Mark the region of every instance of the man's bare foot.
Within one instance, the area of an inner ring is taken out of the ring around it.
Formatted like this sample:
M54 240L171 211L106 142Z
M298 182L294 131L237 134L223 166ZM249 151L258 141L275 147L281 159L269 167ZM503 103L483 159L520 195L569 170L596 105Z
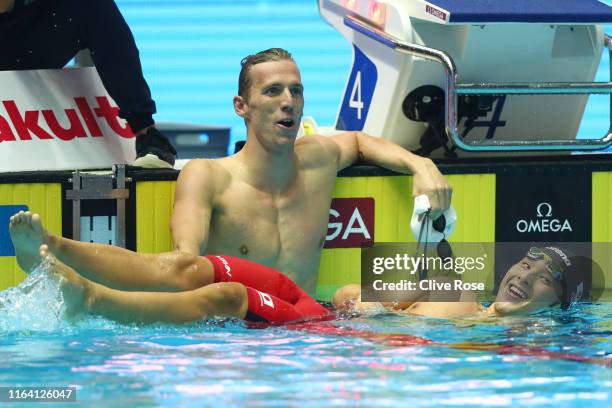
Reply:
M60 287L66 308L66 316L71 317L83 312L87 311L92 290L92 283L80 275L73 269L63 263L53 256L46 245L42 244L39 249L39 255L48 269L48 271L54 274L60 278Z
M17 261L20 267L27 273L31 272L41 263L42 259L39 254L39 247L47 241L47 231L43 228L39 214L33 214L28 211L21 211L10 217L9 231L16 253Z

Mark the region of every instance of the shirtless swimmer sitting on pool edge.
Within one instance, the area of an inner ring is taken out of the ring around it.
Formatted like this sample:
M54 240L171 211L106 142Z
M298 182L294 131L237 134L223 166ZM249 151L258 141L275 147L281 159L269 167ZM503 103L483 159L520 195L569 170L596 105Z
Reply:
M138 254L100 246L93 246L46 233L36 216L29 214L16 215L11 225L11 234L22 270L29 272L40 263L39 247L45 244L58 260L76 270L85 278L115 290L165 292L211 291L207 286L215 283L214 257L202 258L198 255L223 254L246 259L284 272L309 293L314 293L321 251L327 229L331 197L338 171L354 163L359 159L399 172L413 174L413 196L427 194L434 212L449 208L452 189L430 159L420 157L385 139L372 137L360 132L346 132L329 137L313 135L296 140L304 106L303 89L299 70L290 53L276 47L247 57L241 63L237 96L233 99L235 112L244 119L247 130L247 143L239 153L215 160L192 160L182 170L177 181L171 228L175 251L161 254ZM221 291L228 291L227 299L239 299L235 292L245 293L246 289L224 284L215 294L219 299ZM206 313L241 314L246 308L237 308L235 302L221 310L211 309ZM250 275L264 280L264 274L252 263ZM214 308L220 308L224 301L218 300Z
M181 171L178 178L171 222L172 239L176 250L194 255L223 254L246 259L281 271L312 296L315 292L322 248L327 234L330 206L338 172L358 161L375 165L404 174L412 174L412 196L427 195L432 208L432 216L449 208L452 190L431 159L418 156L386 139L371 136L357 131L343 132L332 136L312 135L297 138L305 102L302 82L297 64L286 50L274 48L249 56L242 61L237 94L234 98L234 111L243 118L246 126L246 144L238 153L217 159L192 159ZM56 249L50 246L57 258L69 264Z
M47 233L36 216L21 214L12 218L11 233L19 264L24 271L31 272L41 261L39 249L44 243L58 260L57 265L65 264L89 280L115 290L162 292L179 292L202 291L209 296L211 284L215 284L214 257L203 258L198 255L224 254L226 259L243 258L285 273L308 293L314 293L322 246L326 235L332 193L338 171L360 160L406 174L412 173L412 196L427 194L434 213L449 209L452 189L430 159L418 156L387 140L369 136L361 132L346 132L332 136L311 135L296 139L304 107L303 88L299 70L290 53L275 47L249 56L242 61L237 94L233 99L235 112L244 119L247 131L247 143L238 154L213 160L191 160L182 170L177 181L174 207L171 222L172 237L176 251L159 254L144 254L74 241ZM245 299L246 289L226 281L214 294L219 299ZM236 301L220 310L224 300L218 300L206 314L243 315L245 303ZM252 264L250 275L265 278L256 264ZM141 303L146 305L146 295L142 294ZM220 295L227 290L227 298Z

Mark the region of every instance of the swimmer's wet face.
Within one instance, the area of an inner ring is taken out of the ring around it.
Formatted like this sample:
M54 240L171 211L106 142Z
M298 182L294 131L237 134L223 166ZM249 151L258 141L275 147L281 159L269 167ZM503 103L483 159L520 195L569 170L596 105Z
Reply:
M501 282L497 296L493 305L496 314L502 315L530 313L559 303L562 296L561 272L550 258L546 256L536 257L527 255L509 269Z
M243 97L236 107L237 113L245 119L249 135L256 135L264 145L271 143L293 143L297 135L302 115L304 103L303 94L303 88L299 71L294 61L274 61L257 64L250 69L251 85L247 102Z
M234 98L235 111L246 120L248 135L255 135L265 147L273 147L265 145L293 143L297 135L303 111L304 99L300 73L294 60L285 59L268 61L251 66L247 73L250 86L245 96L238 96Z

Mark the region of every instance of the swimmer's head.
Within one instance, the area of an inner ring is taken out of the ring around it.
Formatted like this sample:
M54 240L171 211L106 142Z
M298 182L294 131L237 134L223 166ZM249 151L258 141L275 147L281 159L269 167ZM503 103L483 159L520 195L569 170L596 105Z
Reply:
M522 314L533 312L550 306L559 305L564 309L568 308L582 296L583 284L577 259L568 249L552 246L546 247L532 247L520 261L509 269L500 284L497 296L492 306L497 315Z
M238 91L238 95L242 97L246 100L248 100L250 85L251 87L251 81L249 75L250 68L257 64L273 61L282 61L286 60L295 62L292 56L288 51L281 48L271 48L252 55L249 55L241 60L241 70L239 76Z
M291 148L297 137L304 107L303 86L300 73L296 63L287 51L275 48L248 57L243 60L243 68L241 74L239 94L233 98L235 112L244 119L247 130L247 142L244 150L248 150L249 141L256 141L266 151L271 152L286 151Z

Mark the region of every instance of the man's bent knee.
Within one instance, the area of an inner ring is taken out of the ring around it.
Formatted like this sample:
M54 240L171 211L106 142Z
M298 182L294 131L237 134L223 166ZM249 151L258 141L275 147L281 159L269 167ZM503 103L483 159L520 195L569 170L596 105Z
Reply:
M168 284L176 290L183 291L193 290L214 283L214 270L211 262L204 258L183 252L176 251L162 254L158 256L157 261L160 273L168 279Z
M202 307L205 315L212 316L212 315L228 317L235 317L244 318L248 310L248 293L246 288L243 284L235 282L225 282L212 284L202 288Z

